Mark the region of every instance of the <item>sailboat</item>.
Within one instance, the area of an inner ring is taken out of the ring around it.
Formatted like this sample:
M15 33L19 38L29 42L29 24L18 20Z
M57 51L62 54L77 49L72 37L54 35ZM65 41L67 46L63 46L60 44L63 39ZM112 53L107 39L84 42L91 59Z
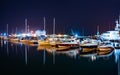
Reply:
M28 44L29 41L27 35L27 25L28 27L27 23L27 19L25 19L25 33L21 35L23 36L20 37L20 42L24 44Z
M45 37L47 38L42 39L38 39L38 46L50 46L50 43L49 38ZM45 22L45 17L43 18L44 22L44 31L46 31L45 28L46 23Z

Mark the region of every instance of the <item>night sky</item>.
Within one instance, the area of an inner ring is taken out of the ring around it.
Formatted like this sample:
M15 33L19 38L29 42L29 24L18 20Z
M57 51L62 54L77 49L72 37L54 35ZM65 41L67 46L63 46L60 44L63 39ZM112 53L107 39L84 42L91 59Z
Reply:
M115 20L117 20L120 14L120 0L1 0L0 5L0 33L6 31L6 24L9 24L9 33L15 32L15 28L17 27L19 32L23 32L24 30L24 21L26 17L28 19L28 23L30 26L30 30L44 29L43 28L43 17L46 17L46 30L48 34L52 34L53 20L54 16L56 20L56 33L64 33L71 34L71 31L75 32L73 33L77 33L82 36L84 31L84 35L92 35L96 34L97 28L98 24L99 25L100 31L100 33L104 32L108 30L113 30L115 25Z

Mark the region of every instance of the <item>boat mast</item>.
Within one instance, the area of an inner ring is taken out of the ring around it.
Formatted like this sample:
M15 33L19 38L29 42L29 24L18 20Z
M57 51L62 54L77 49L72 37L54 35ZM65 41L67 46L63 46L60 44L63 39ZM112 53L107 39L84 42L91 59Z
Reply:
M29 24L27 27L27 31L29 34Z
M120 14L119 16L119 26L120 24Z
M55 17L53 20L53 34L55 34Z
M7 37L8 35L8 23L7 25Z
M97 27L97 36L99 36L99 24Z
M27 19L25 19L25 33L27 33Z
M53 39L55 36L55 17L53 20Z
M45 24L46 20L45 22L45 17L43 18L44 22L44 32L45 30L46 22Z
M17 26L16 28L16 35L17 33Z
M82 35L84 38L84 26L82 29Z

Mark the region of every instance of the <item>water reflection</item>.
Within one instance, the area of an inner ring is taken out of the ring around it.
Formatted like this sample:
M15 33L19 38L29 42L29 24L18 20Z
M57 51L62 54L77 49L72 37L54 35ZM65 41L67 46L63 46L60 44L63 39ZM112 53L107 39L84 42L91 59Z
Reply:
M43 64L47 63L46 62L46 50L44 50L43 57Z
M1 38L0 42L1 40L1 47L3 47L3 40Z
M27 51L28 47L26 45L25 47L25 63L27 66Z
M29 46L26 45L23 45L22 43L10 43L10 46L11 46L11 51L15 52L16 55L18 56L18 55L20 55L20 53L24 53L24 54L22 54L21 56L24 56L25 63L27 65L28 64L28 51L29 51ZM8 42L6 44L7 45L7 51L10 48L8 47ZM19 48L19 47L21 47ZM19 52L21 52L19 53ZM8 52L9 52L9 51Z
M115 61L117 64L119 59L120 53L120 49L116 49L114 52L115 60Z
M6 45L7 43L7 41L3 40L3 44Z
M64 51L56 51L57 54L64 54L68 56L69 57L76 59L77 55L78 54L80 49L78 48L76 49L72 49Z
M17 51L18 47L18 45L16 44L15 48L16 46L15 51L16 49L16 56L18 52L17 53L18 49Z
M16 44L8 42L5 41L4 43L2 40L3 45L1 44L0 54L1 53L3 53L1 56L3 55L3 60L4 58L6 59L4 60L6 61L2 60L1 64L2 63L2 64L6 65L6 64L3 63L2 62L11 61L9 62L11 63L7 63L7 67L13 63L12 65L13 67L17 66L18 69L18 65L23 66L25 66L21 68L26 68L26 64L28 68L29 67L32 69L29 71L37 70L39 70L37 69L44 71L42 70L52 71L49 69L53 68L58 71L59 70L61 71L60 67L64 70L68 69L67 72L70 68L71 70L68 72L72 72L74 68L75 73L76 71L79 72L81 70L90 72L90 71L92 72L93 70L99 72L101 70L103 70L99 73L101 73L106 69L111 71L112 70L115 74L116 63L118 66L118 72L120 68L120 60L119 62L120 56L120 50L115 50L111 52L103 53L97 52L81 54L80 52L81 52L79 48L75 49L59 50L55 50L58 48L52 47L48 47L50 46L44 47L44 46L24 45L22 43ZM7 57L6 52L8 49L9 57ZM88 65L87 68L86 69L86 65ZM90 70L91 68L92 66L92 70ZM109 63L105 62L108 61ZM15 65L13 65L14 64L15 62ZM58 69L59 66L60 68ZM87 64L91 64L89 65ZM107 72L106 70L105 72ZM109 73L107 74L109 75ZM85 75L87 75L86 73ZM104 74L100 74L102 75ZM6 48L7 47L9 48ZM1 50L2 49L4 50ZM61 65L63 66L60 66Z
M103 58L105 60L109 60L113 53L114 53L115 58L115 62L118 63L119 58L120 54L120 50L117 50L117 49L111 52L102 52L104 53L100 52L95 52L86 54L85 52L85 54L81 54L80 51L80 49L78 49L80 48L67 50L63 51L65 50L61 51L63 50L57 51L57 48L49 46L39 46L38 45L37 50L41 50L43 53L43 64L46 64L46 60L47 56L46 58L47 54L46 56L47 53L46 52L50 53L52 56L52 60L53 64L55 64L55 60L56 58L57 60L56 55L63 54L61 55L66 55L67 57L71 57L72 59L76 59L77 61L77 56L80 58L84 58L82 57L86 58L91 61L95 61L101 59L99 58ZM11 43L12 50L16 49L15 50L16 56L18 53L18 46L22 48L24 47L24 52L25 60L25 64L29 63L28 62L27 58L28 60L28 54L29 46L28 45L24 45L21 43L17 44ZM7 41L2 41L1 39L1 47L3 47L3 43L6 47L8 57L9 55L9 42ZM31 45L31 47L37 46L35 45Z
M56 50L52 50L53 58L53 64L55 64L55 60Z
M7 49L7 54L9 57L9 50L8 45L8 41L6 41Z
M117 50L117 49L111 52L105 52L107 53L103 52L104 53L100 52L95 52L87 54L82 54L80 53L80 49L79 48L75 49L68 50L62 51L63 50L57 51L57 48L49 46L39 46L38 45L37 50L43 50L43 64L46 64L46 55L47 53L46 52L50 53L52 56L52 60L54 65L55 64L56 54L59 55L60 54L65 55L72 58L77 60L77 56L78 54L79 58L84 57L91 61L95 61L101 58L103 58L105 60L109 60L111 55L114 53L115 57L115 62L118 63L119 58L120 54L120 50ZM25 47L24 49L25 63L26 65L28 62L27 58L28 60L28 54L29 46L28 45L24 45L21 43L19 43L15 44L11 43L12 50L14 50L15 47L15 52L17 55L18 51L18 46L22 47L20 48ZM1 40L1 46L2 48L4 44L6 47L8 57L9 55L9 43L10 42L6 41ZM37 45L29 45L33 47Z
M118 75L120 75L120 49L116 49L114 53L115 57L115 61L118 67Z
M24 45L25 49L24 52L25 50L25 56L24 54L25 59L25 63L27 66L28 62L28 58L29 46L25 45L25 47Z
M80 59L81 57L84 58L88 58L89 61L95 61L100 59L103 58L103 60L109 60L110 58L110 56L111 58L114 52L114 50L110 50L112 51L96 51L85 53L81 53L81 50L79 54L80 58L79 56Z

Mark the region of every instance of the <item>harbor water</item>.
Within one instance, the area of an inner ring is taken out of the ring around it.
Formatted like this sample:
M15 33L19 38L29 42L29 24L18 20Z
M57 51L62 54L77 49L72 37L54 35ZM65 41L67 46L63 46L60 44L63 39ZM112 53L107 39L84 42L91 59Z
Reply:
M0 43L0 75L37 75L118 75L119 73L120 62L119 58L120 54L120 50L119 49L115 50L112 52L108 54L104 55L88 54L90 55L81 55L79 52L80 49L73 49L65 51L57 51L53 49L39 49L38 46L34 45L24 45L20 43L14 44L16 43L12 43L5 41L1 40Z

